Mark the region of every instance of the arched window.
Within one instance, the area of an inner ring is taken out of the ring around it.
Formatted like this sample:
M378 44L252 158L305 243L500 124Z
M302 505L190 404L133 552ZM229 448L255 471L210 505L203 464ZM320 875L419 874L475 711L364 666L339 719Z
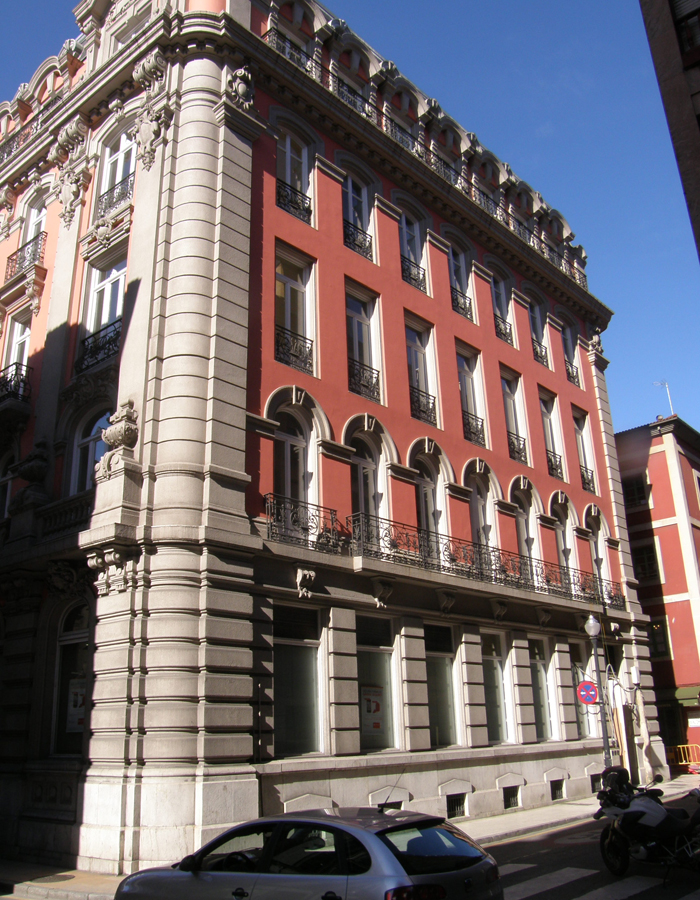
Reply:
M289 412L282 411L276 414L281 427L275 432L274 449L274 471L273 476L274 492L277 496L304 503L307 502L309 477L308 473L307 452L308 443L304 428L297 418Z
M312 211L311 206L310 191L311 152L307 143L296 134L290 131L282 131L279 136L277 146L277 205L296 217L310 225Z
M54 752L58 754L80 755L82 751L86 715L86 681L89 668L89 656L88 633L89 611L86 603L82 603L71 608L65 617L59 635L58 642L54 736Z
M46 212L45 198L42 196L35 199L30 205L27 211L25 230L25 243L33 240L45 231L47 210Z
M431 463L424 457L420 457L413 463L418 472L416 479L416 498L418 527L423 531L433 535L439 531L439 523L441 515L438 499L437 475Z
M379 508L381 500L378 484L378 470L376 458L372 449L362 437L356 436L351 442L354 452L351 462L351 475L352 509L353 513L359 513L366 517L375 517L379 515Z
M93 486L95 465L99 462L107 450L107 446L102 439L102 431L110 426L110 411L104 411L89 418L79 430L75 445L72 486L70 492L74 494L87 490Z
M487 478L481 475L473 474L467 478L466 486L471 489L470 506L470 514L472 533L472 542L485 546L490 544L492 539L492 526L490 505L490 486Z
M609 578L604 532L600 514L589 510L585 520L585 526L590 532L589 542L591 554L592 568L596 581L596 592L602 599L605 595L603 582Z
M348 173L343 181L343 207L344 219L355 227L367 232L369 220L369 207L366 187L354 174Z
M552 504L552 515L556 520L555 533L559 566L566 572L576 564L573 555L574 537L572 520L568 502L566 501Z
M527 490L514 492L512 498L516 506L516 525L519 555L531 563L536 554L536 527L531 492Z
M470 268L469 264L468 255L460 247L451 242L449 250L449 264L451 285L465 295L468 293Z
M401 252L402 256L418 266L421 263L423 250L421 233L419 224L413 216L409 213L402 211L399 223L399 229Z
M504 320L508 322L510 307L509 297L508 299L506 281L497 273L493 273L492 278L492 296L494 312Z
M578 328L574 323L567 319L563 319L562 339L565 358L569 363L575 364L576 360L576 351L578 339Z

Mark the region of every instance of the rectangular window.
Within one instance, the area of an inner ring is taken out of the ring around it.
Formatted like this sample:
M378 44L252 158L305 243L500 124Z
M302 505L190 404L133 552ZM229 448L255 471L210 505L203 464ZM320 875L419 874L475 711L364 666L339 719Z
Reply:
M501 743L509 740L508 730L509 720L509 693L507 689L505 656L503 651L502 636L497 634L481 634L481 643L488 739L490 743Z
M524 423L524 413L522 408L519 388L521 379L515 374L502 372L501 379L506 425L510 458L527 464L528 459Z
M94 271L91 291L88 304L86 326L88 333L94 333L120 318L122 314L126 275L127 261L123 260L110 269Z
M540 393L540 406L549 474L563 481L564 476L558 423L555 409L556 399L553 395Z
M590 736L594 733L590 726L589 717L589 712L585 706L578 698L576 692L579 684L584 681L588 680L586 669L587 668L582 645L575 643L570 643L569 648L570 655L573 687L575 696L574 698L577 720L577 724L578 736L581 738Z
M429 363L428 356L430 344L431 332L429 328L421 328L412 324L405 324L409 389L412 416L429 424L437 426L437 418L435 397L432 387L432 367Z
M552 739L553 734L553 721L548 674L548 662L543 641L530 639L529 644L530 666L531 672L536 733L537 739L541 741Z
M514 786L512 787L507 787L503 788L504 809L510 809L520 807L519 796L519 786Z
M648 486L645 474L622 479L622 485L625 508L630 509L646 505L648 501Z
M275 756L279 758L320 751L318 656L319 650L319 628L317 611L275 604L273 618L274 658L274 722Z
M465 347L457 352L457 363L463 422L463 431L465 439L481 447L485 447L485 436L484 419L482 409L482 392L480 380L479 357L478 351Z
M11 318L8 330L8 337L5 356L5 366L15 365L26 366L28 362L31 327L31 311L26 309Z
M650 642L650 655L652 659L671 658L670 643L668 628L668 620L666 616L662 616L657 618L652 619L648 627Z
M313 375L313 353L311 303L312 266L296 255L292 257L278 253L276 263L275 330L275 360Z
M362 752L394 748L392 671L393 640L390 620L357 615L356 620L357 656L360 708L360 744Z
M455 713L453 682L453 674L454 658L451 627L425 624L424 629L427 675L430 733L432 748L448 746L456 743Z
M380 402L380 380L373 353L372 326L374 303L348 294L346 298L346 316L349 390L376 402Z
M580 467L582 487L587 491L596 494L595 476L593 462L593 455L588 424L588 416L586 412L574 409L573 417Z
M658 579L659 575L659 568L656 551L654 543L630 548L634 572L636 579L641 580Z

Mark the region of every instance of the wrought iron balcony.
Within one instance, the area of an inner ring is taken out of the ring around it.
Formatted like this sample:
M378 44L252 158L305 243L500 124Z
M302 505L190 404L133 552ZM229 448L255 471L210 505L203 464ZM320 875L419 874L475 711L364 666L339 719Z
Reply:
M413 386L409 386L411 412L411 416L422 421L437 427L436 404L435 397Z
M432 169L445 180L453 185L457 184L459 177L457 172L452 165L451 165L431 150L426 150L425 153L426 160Z
M580 387L579 368L571 362L567 358L565 361L566 367L567 377L569 381L576 386Z
M453 310L464 316L466 318L473 322L474 321L473 314L472 303L471 299L453 285L451 288L452 306Z
M135 173L131 173L127 177L116 183L113 187L102 193L98 199L97 206L97 216L102 217L128 200L130 200L133 194Z
M6 399L29 400L31 392L30 375L33 370L31 367L17 363L12 363L0 371L0 402Z
M338 553L340 549L340 538L338 528L336 510L327 508L288 497L269 493L265 495L267 523L267 536L268 540L300 546L329 553Z
M581 481L583 489L593 494L596 494L595 476L593 471L581 465L580 467L581 477Z
M526 439L515 433L509 431L507 433L510 458L517 461L527 464L528 460L527 453Z
M366 398L378 403L380 402L380 385L379 372L373 368L358 361L353 359L348 359L348 374L349 390Z
M79 374L103 361L116 355L119 351L122 327L122 322L120 318L102 328L98 331L88 336L82 340L82 352L75 364L75 372Z
M563 472L562 459L560 455L550 450L546 450L549 475L558 479L563 480Z
M344 220L343 224L344 228L344 242L346 246L370 260L373 258L372 249L372 236L348 220Z
M278 179L277 182L277 205L281 208L308 224L311 224L311 219L312 211L310 198L305 194L297 190L290 185Z
M351 552L352 556L412 566L483 582L501 585L624 610L624 599L619 583L607 581L588 573L501 550L484 543L474 543L390 520L358 513L346 518L346 525L351 534Z
M284 328L276 325L275 338L275 359L280 362L306 373L313 374L313 341Z
M422 157L424 156L424 150L409 131L387 116L383 116L383 130L395 140L395 141L415 155Z
M424 269L407 257L401 255L401 268L403 280L412 285L423 292L427 292L426 279L426 273Z
M549 368L547 347L542 343L533 338L532 341L534 359L545 367Z
M320 80L321 69L319 65L311 56L290 40L290 38L280 31L275 29L270 29L262 36L262 40L279 52L295 65L316 80Z
M463 423L463 431L465 439L481 447L485 447L485 439L484 420L478 416L474 415L463 409L462 411Z
M376 110L364 96L337 76L329 71L327 68L323 67L321 71L321 78L323 85L339 98L343 102L351 107L361 115L376 124L377 118L377 114Z
M55 95L43 104L37 115L28 123L19 130L11 133L0 145L0 166L9 159L26 144L30 141L33 136L39 131L45 120L50 109L56 105L60 99L60 95Z
M87 526L92 514L94 503L94 487L79 494L55 502L44 507L36 512L41 522L41 533L42 537L79 530Z
M514 346L512 324L498 315L494 313L495 333L502 341Z
M36 264L43 265L47 234L46 232L41 232L29 241L24 244L14 253L8 257L6 266L5 281L6 282L17 274L23 272L31 266Z

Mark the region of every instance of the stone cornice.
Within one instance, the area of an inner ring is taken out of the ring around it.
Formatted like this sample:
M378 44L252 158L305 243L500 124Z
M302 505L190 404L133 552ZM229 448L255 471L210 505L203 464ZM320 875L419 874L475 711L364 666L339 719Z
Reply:
M426 234L428 243L445 253L448 254L450 249L450 245L448 241L429 228Z
M492 273L489 269L474 260L472 263L472 270L473 274L477 274L482 278L490 283L492 282Z
M393 219L398 222L401 217L401 210L389 201L384 198L380 195L376 193L374 200L376 210L382 212Z
M342 184L344 182L346 173L340 168L324 157L317 153L315 157L316 165L317 169L338 182Z

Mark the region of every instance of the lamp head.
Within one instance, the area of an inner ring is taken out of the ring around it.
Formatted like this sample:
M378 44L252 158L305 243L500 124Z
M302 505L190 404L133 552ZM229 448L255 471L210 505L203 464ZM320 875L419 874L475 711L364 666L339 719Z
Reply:
M595 617L591 612L586 622L584 627L587 634L592 638L596 638L600 634L601 626L599 621Z

